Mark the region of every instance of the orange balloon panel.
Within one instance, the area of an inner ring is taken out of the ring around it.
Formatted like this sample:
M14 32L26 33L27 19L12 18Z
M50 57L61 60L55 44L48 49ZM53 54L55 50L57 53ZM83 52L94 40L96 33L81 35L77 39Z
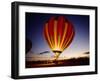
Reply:
M60 53L71 44L72 41L75 34L75 31L73 26L71 22L67 19L64 18L66 17L60 16L58 17L52 17L48 20L49 21L45 23L44 28L44 32L43 30L44 36L48 44L53 52L57 52L56 51Z

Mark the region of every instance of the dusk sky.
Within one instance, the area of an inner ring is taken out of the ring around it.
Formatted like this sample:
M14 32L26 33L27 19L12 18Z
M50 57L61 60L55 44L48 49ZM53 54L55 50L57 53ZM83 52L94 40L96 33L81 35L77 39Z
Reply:
M32 47L31 52L32 50L33 54L37 54L45 51L51 51L51 55L53 55L53 54L46 41L44 37L43 36L43 31L44 23L50 19L50 17L54 16L55 17L59 16L63 16L69 20L71 22L72 22L73 25L75 30L75 34L74 38L72 42L67 49L65 49L62 53L62 55L73 55L74 57L74 54L81 53L83 53L89 51L89 16L87 15L88 16L84 15L86 16L82 15L69 15L65 14L67 15L61 14L52 14L36 13L28 13L30 12L26 13L26 38L27 38L32 41Z

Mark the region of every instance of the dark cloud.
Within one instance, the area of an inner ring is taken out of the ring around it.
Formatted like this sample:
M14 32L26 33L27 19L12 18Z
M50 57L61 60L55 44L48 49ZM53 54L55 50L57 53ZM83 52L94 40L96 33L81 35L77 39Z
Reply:
M90 54L90 52L84 52L84 54Z
M51 53L49 52L51 51L45 51L40 53L39 54Z

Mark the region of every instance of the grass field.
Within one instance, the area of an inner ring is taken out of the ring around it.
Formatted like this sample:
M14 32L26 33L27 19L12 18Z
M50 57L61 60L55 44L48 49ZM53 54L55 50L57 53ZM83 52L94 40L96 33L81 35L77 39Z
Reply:
M66 66L76 66L85 65L89 65L89 57L82 57L78 58L73 58L69 59L55 60L50 60L36 61L26 61L26 68L35 68L38 67L36 68L41 67L53 67Z

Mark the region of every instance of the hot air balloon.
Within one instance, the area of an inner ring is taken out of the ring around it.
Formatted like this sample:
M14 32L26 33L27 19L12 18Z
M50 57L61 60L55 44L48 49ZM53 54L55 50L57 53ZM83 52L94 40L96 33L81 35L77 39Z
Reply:
M43 31L44 37L46 40L48 44L51 49L55 54L55 61L59 56L71 43L74 37L75 33L75 31L72 23L67 19L63 16L58 16L60 17L52 17L44 24L44 28Z

